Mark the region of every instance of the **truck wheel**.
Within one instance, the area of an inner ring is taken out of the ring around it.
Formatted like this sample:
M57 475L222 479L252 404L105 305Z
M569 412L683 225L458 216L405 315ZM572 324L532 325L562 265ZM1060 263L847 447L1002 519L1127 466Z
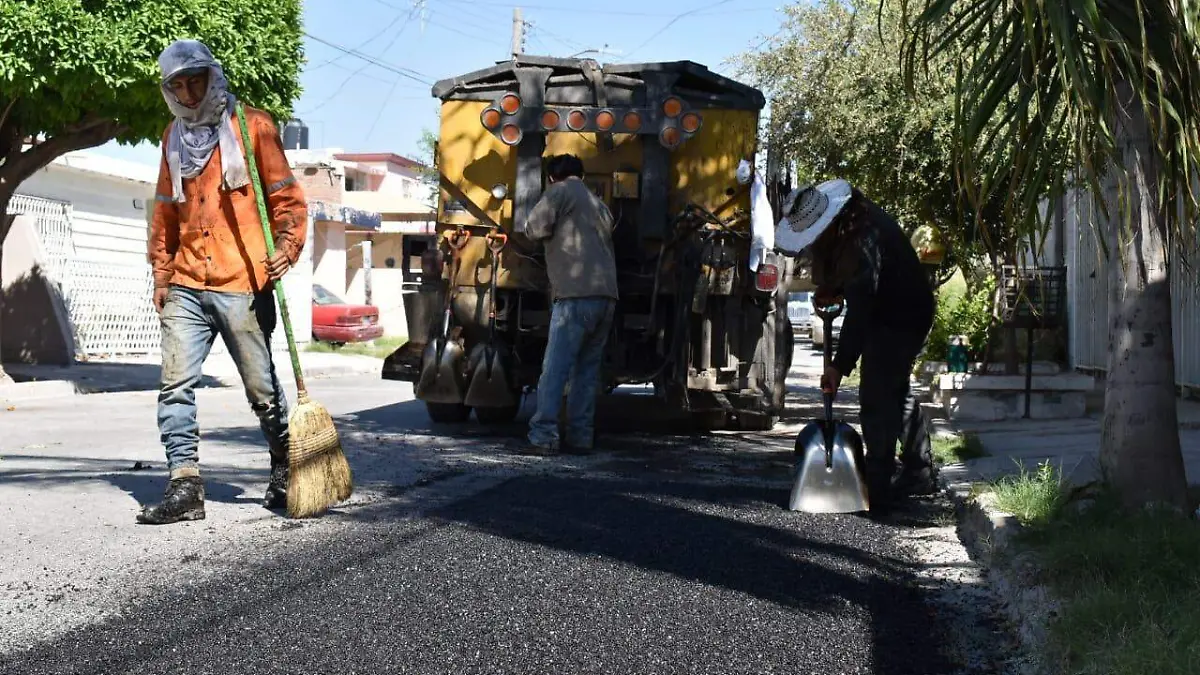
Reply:
M713 431L722 430L728 425L728 417L725 411L721 410L704 410L691 412L691 419L693 426L702 431Z
M520 408L519 404L517 405L502 407L477 407L474 409L477 420L482 424L489 425L501 425L511 423L516 417Z
M436 403L426 402L427 411L430 418L433 422L441 424L456 424L466 422L470 414L470 408L461 404L456 404Z
M751 431L764 432L772 430L779 420L779 416L759 411L743 410L739 410L737 414L737 426L740 431Z

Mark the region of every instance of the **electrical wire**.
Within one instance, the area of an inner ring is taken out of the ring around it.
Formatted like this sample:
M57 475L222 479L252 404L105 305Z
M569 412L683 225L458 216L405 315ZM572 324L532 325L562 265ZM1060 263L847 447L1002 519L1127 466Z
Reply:
M405 18L403 13L398 13L394 19L381 30L374 34L359 45L361 47L365 47L372 43L390 30L401 20ZM337 65L337 62L346 57L347 53L343 52L338 55L319 64L305 69L305 72L312 72L331 65ZM403 32L404 27L401 27L400 32ZM408 18L411 19L412 14L410 13ZM407 27L407 19L405 25Z
M733 0L718 0L718 2L698 8L680 13L670 20L666 24L637 47L626 54L627 57L647 46L656 38L667 30L676 23L684 18L711 9L728 4Z
M649 18L671 18L679 15L665 12L648 12L624 10L597 9L584 7L553 5L519 4L522 9L526 9L542 11L613 16L625 16ZM512 7L514 3L491 1L480 2L473 0L439 0L441 1L473 7L486 7L505 8ZM713 16L777 10L778 6L759 6L755 7L732 9L706 14L708 16ZM689 10L686 14L704 12L715 6ZM383 4L383 0L374 0Z
M305 36L311 39L364 61L405 78L410 79L425 85L432 86L433 82L425 78L429 76L414 70L394 65L354 50L305 32Z
M299 114L304 115L308 115L322 108L337 98L351 80L358 75L370 65L376 65L380 67L385 67L376 59L372 59L366 58L353 50L344 50L349 54L362 58L366 63L342 81L336 90L329 96L313 107ZM392 48L403 32L403 26L393 37L391 41L383 51L385 53ZM397 77L393 82L384 103L386 106L386 102L394 92L402 77ZM431 84L411 75L407 75L397 70L392 70L399 75L415 80L424 84ZM416 7L408 14L408 21L416 14ZM319 41L324 41L307 33L305 34ZM408 25L407 19L404 27ZM375 121L378 122L378 115Z

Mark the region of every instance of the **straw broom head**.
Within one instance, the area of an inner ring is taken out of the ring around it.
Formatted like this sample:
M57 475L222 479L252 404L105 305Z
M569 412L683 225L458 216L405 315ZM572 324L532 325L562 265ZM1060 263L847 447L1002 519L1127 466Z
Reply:
M353 480L351 470L343 451L331 416L325 407L309 398L306 391L300 391L297 404L289 416L289 456L288 515L293 518L308 518L324 513L331 506L348 498L353 492Z

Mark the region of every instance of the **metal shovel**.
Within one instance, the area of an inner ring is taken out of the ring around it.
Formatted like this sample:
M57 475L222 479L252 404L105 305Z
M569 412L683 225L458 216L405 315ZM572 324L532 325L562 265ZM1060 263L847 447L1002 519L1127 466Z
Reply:
M511 363L511 350L496 334L496 298L500 252L507 243L507 235L502 232L494 231L487 235L488 247L492 254L491 277L489 296L489 336L487 341L476 345L469 354L467 371L471 374L464 402L470 408L508 408L519 404Z
M795 452L799 457L796 467L796 478L790 495L789 510L813 513L854 513L868 510L869 502L863 471L865 459L864 445L860 435L847 423L833 418L833 393L823 391L825 419L812 421L803 428L797 438ZM839 304L831 311L816 310L817 316L823 320L825 329L824 362L827 367L832 361L831 331L833 319L843 310Z
M471 236L465 231L459 231L447 238L452 258L452 265L440 335L428 343L422 355L421 370L415 392L418 399L431 403L460 404L464 402L465 384L465 372L463 368L464 350L460 340L450 338L450 324L459 268L459 253Z

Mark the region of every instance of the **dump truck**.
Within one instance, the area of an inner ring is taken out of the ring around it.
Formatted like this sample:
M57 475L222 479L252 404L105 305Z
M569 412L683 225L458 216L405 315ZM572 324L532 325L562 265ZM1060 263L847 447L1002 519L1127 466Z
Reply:
M601 396L627 384L651 387L657 396L707 429L765 430L775 425L782 410L794 343L786 303L795 261L770 251L755 271L750 270L750 186L738 183L735 172L741 160L759 160L758 126L765 99L761 92L690 61L602 66L594 60L525 56L435 83L431 94L442 102L434 165L439 185L435 236L408 251L421 262L406 304L410 341L385 359L382 378L411 382L435 423L467 423L500 424L514 420L522 397L536 388L547 343L552 303L545 261L538 246L521 236L519 228L547 186L544 168L549 157L569 152L584 161L586 183L609 207L615 219L614 241L620 295L602 369Z

